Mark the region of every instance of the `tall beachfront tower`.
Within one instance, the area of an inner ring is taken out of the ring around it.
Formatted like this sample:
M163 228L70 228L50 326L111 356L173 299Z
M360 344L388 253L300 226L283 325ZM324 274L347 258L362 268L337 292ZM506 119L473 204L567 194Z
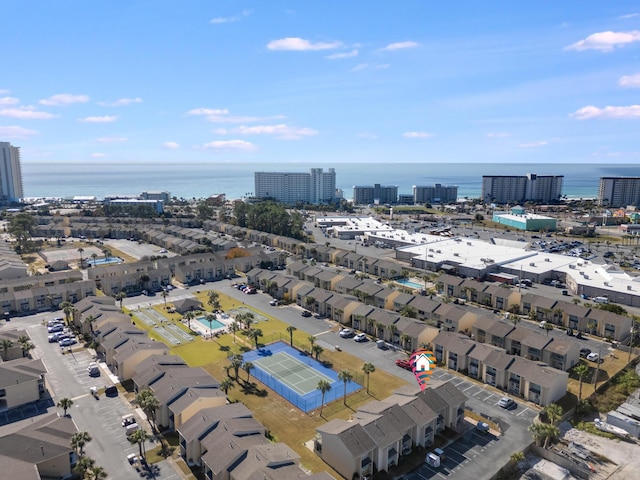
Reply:
M288 204L294 204L298 202L313 204L329 203L335 200L336 181L334 168L330 168L328 172L324 172L322 168L312 168L309 173L301 172L254 172L255 186L255 198L271 198L277 201Z
M7 204L19 201L23 196L23 183L22 178L19 147L15 147L7 142L0 142L0 203Z
M612 207L640 206L640 177L601 177L600 180L598 198L598 204L604 206Z
M499 204L512 203L519 203L527 201L532 201L546 203L560 200L562 196L563 175L539 175L530 173L522 176L508 176L502 175L482 177L482 200L486 203L495 203Z

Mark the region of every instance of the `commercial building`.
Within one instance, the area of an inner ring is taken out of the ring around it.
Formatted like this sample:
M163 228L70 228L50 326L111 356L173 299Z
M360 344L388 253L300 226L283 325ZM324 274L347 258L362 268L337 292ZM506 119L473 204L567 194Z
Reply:
M336 182L335 171L332 167L325 173L322 168L312 168L308 173L300 172L255 172L255 197L262 199L270 198L283 203L292 204L299 202L313 204L332 203L336 197Z
M446 186L439 184L435 184L432 186L413 186L413 195L415 204L432 203L454 203L457 201L458 191L458 186Z
M398 186L382 186L379 184L375 184L372 186L353 186L353 200L355 204L393 204L397 203L398 195Z
M527 213L520 207L513 207L510 213L506 212L494 212L492 219L494 222L517 229L527 231L555 231L557 227L557 220L554 218L535 214Z
M507 203L521 203L527 201L546 203L560 200L562 193L563 176L555 176L539 175L530 173L524 176L483 176L482 185L482 200L486 203L506 204Z
M601 177L599 187L598 196L597 200L599 205L611 207L637 206L640 205L640 177Z
M7 142L0 142L0 203L8 204L14 202L18 202L23 196L23 183L22 178L19 147L15 147Z

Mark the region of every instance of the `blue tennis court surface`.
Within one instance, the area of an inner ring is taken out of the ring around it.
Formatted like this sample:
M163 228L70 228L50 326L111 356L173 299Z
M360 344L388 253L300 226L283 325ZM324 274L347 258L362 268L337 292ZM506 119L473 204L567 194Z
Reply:
M325 379L331 386L331 390L325 393L324 402L329 403L344 396L345 388L344 382L338 378L338 374L330 368L323 366L320 362L282 342L276 342L260 349L245 353L243 357L245 362L250 361L254 366L252 372L253 376L268 386L294 405L306 412L321 407L322 393L317 388L318 382ZM351 381L346 384L346 393L349 394L363 388L358 383ZM355 376L356 372L350 372Z

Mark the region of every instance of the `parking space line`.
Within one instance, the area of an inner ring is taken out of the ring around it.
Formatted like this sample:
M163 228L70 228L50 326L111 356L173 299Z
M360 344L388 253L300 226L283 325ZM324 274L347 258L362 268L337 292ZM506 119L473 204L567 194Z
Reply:
M463 390L463 392L465 392L471 389L472 388L476 387L476 385L471 384L470 386Z
M521 412L516 415L519 416L529 411L529 408L528 407L524 407L526 408Z

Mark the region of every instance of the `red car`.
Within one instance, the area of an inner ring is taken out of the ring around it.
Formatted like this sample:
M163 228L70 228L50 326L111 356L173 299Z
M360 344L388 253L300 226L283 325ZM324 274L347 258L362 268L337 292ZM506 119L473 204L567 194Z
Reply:
M407 370L413 370L409 361L404 359L399 359L395 361L396 365Z

